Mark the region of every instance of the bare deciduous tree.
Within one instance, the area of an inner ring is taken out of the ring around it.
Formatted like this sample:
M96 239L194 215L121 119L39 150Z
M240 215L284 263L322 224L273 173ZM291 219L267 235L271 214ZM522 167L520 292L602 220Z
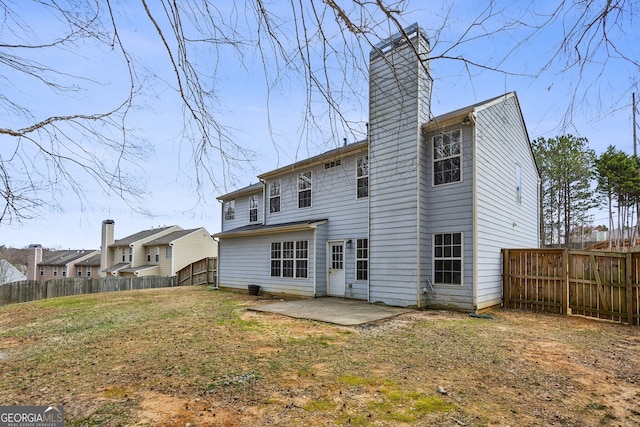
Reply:
M0 120L0 223L29 218L45 205L60 207L57 196L72 188L77 198L86 202L86 183L93 180L105 194L114 194L141 210L145 184L136 167L148 156L153 145L138 133L138 112L152 103L150 93L169 90L182 108L182 140L190 142L190 161L180 166L193 180L199 195L233 182L234 171L252 157L248 145L234 136L232 127L225 119L220 79L222 71L231 66L264 80L267 103L274 92L286 90L289 80L300 79L306 90L300 133L300 148L309 143L308 150L336 143L347 133L358 139L365 135L364 123L354 118L351 109L366 110L366 68L368 52L380 41L406 27L419 12L409 0L293 1L272 3L261 0L239 0L222 2L207 0L119 2L115 0L37 1L0 0L0 104L5 112ZM431 39L431 62L451 62L445 68L452 79L471 82L481 70L517 77L536 78L550 72L561 78L565 72L576 72L564 126L570 125L573 112L586 104L601 103L602 115L621 105L602 98L594 79L603 77L612 61L635 70L627 76L629 88L638 85L637 34L630 31L636 4L633 0L595 1L563 1L556 8L493 0L478 7L445 2L421 13L429 22L421 22ZM164 71L153 68L136 37L137 30L161 60ZM548 43L547 58L527 58L528 49L537 43ZM110 96L93 96L110 87ZM434 78L446 78L441 70ZM253 67L257 56L260 68Z

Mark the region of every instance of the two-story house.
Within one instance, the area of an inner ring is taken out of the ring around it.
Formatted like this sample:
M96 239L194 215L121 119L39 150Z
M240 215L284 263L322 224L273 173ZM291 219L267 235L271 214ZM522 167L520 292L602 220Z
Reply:
M94 260L99 257L100 251L96 250L65 250L47 251L45 254L41 245L37 244L33 244L29 246L29 254L27 266L27 280L37 280L41 281L53 279L60 279L68 277L77 277L84 271L81 265L89 260Z
M259 183L218 197L222 210L222 231L213 236L219 238L219 286L245 289L249 283L260 285L267 292L296 294L310 297L335 296L401 306L436 307L475 311L502 303L501 256L502 247L537 247L539 243L539 177L516 93L510 93L433 118L430 105L432 80L429 75L429 43L422 29L415 25L377 46L370 54L369 131L368 138L257 176Z
M117 240L114 239L115 222L111 220L104 220L102 226L101 249L101 276L113 275L127 277L150 276L173 276L181 269L189 264L204 258L217 256L217 243L204 228L199 228L184 230L178 226L172 226L160 227L141 231Z

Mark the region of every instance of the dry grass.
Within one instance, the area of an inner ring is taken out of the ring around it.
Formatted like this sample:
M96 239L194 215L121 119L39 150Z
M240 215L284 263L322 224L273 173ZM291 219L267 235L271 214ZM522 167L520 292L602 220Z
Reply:
M514 425L615 426L640 425L640 328L581 319L510 311L495 311L495 320L471 318L459 313L416 311L383 322L350 328L247 311L249 305L268 303L268 299L197 287L187 287L68 297L0 308L0 405L64 405L67 426L170 425L268 426L327 425L386 426L390 425L493 426Z

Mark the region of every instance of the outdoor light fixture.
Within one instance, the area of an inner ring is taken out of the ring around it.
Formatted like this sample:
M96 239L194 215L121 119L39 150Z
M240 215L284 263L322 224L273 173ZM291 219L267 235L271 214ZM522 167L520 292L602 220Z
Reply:
M349 239L346 241L346 245L347 249L351 249L352 247L352 241L353 240Z

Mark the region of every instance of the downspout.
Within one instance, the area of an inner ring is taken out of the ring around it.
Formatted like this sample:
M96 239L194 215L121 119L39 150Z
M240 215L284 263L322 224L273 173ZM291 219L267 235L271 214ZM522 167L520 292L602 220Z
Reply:
M476 129L477 123L475 114L472 110L468 115L472 125L472 177L472 202L472 253L472 266L473 272L472 277L473 309L477 311L477 290L478 268L478 244L477 197L477 173L476 169L477 161L477 136Z
M171 247L171 263L170 276L173 276L175 271L175 254L173 242L169 242L169 247Z
M311 224L311 228L313 229L313 298L317 298L317 224Z

